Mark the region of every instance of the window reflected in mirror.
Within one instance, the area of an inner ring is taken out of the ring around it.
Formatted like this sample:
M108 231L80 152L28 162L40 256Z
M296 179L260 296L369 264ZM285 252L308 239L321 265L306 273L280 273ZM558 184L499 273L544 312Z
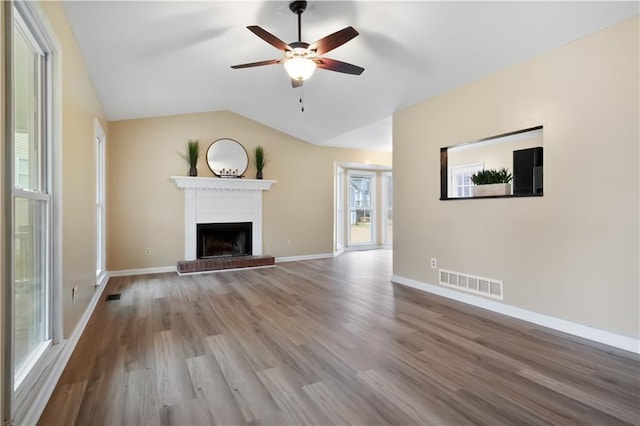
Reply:
M441 148L441 200L468 198L491 198L521 196L543 196L543 127L539 126L443 148Z

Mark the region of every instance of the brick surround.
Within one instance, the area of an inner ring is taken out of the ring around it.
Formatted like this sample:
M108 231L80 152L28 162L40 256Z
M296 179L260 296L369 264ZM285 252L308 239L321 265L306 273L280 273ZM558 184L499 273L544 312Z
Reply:
M178 261L177 270L179 274L184 274L231 269L242 268L265 266L271 266L275 264L275 257L267 255L259 255L257 256L246 256L228 257L204 259Z

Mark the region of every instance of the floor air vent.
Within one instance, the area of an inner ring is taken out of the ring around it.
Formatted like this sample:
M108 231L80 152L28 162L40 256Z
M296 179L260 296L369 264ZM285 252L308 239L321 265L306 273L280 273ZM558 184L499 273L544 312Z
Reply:
M489 297L496 299L503 300L503 282L499 280L461 273L442 269L439 270L440 280L440 284L446 286L456 288L456 289Z

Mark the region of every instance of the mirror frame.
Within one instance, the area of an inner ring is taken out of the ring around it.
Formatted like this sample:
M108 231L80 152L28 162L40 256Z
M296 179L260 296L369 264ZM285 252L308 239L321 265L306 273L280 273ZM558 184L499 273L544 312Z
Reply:
M228 138L223 138L213 141L207 150L206 155L206 161L209 168L215 176L223 178L242 178L249 166L249 156L244 146L235 140ZM237 170L237 174L229 173L221 173L226 168L215 170L210 159L215 144L221 142L226 142L232 142L241 148L244 156L238 150L238 158L233 160L239 162L244 162L244 167L241 171L242 165L235 167L239 164L233 164L228 166L230 170Z
M533 197L542 197L544 193L534 194L535 193L527 194L495 195L487 196L465 197L448 197L448 182L449 178L448 171L448 149L490 140L544 129L543 125L533 127L519 130L489 137L440 148L440 201L453 200L486 199L487 198L510 198Z

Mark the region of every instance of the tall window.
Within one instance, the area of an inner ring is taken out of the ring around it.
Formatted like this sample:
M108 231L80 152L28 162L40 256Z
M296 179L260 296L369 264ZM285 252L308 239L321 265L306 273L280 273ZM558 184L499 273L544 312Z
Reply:
M375 241L374 229L375 231L375 173L359 171L357 172L349 172L349 244L373 244Z
M49 79L46 55L16 9L14 15L12 56L14 128L13 148L14 158L14 171L12 195L14 209L12 236L13 240L14 314L14 381L16 388L51 342L51 190L49 128L47 101Z
M382 175L382 180L383 216L383 242L386 244L391 244L393 240L393 177L391 172L384 172Z
M344 169L341 167L337 167L336 174L336 191L335 189L336 197L336 248L341 250L344 246L344 173Z
M96 166L96 230L97 234L96 243L96 263L97 267L96 276L96 285L100 285L106 277L106 222L105 199L105 168L106 164L105 153L106 137L104 131L97 120L95 120Z

